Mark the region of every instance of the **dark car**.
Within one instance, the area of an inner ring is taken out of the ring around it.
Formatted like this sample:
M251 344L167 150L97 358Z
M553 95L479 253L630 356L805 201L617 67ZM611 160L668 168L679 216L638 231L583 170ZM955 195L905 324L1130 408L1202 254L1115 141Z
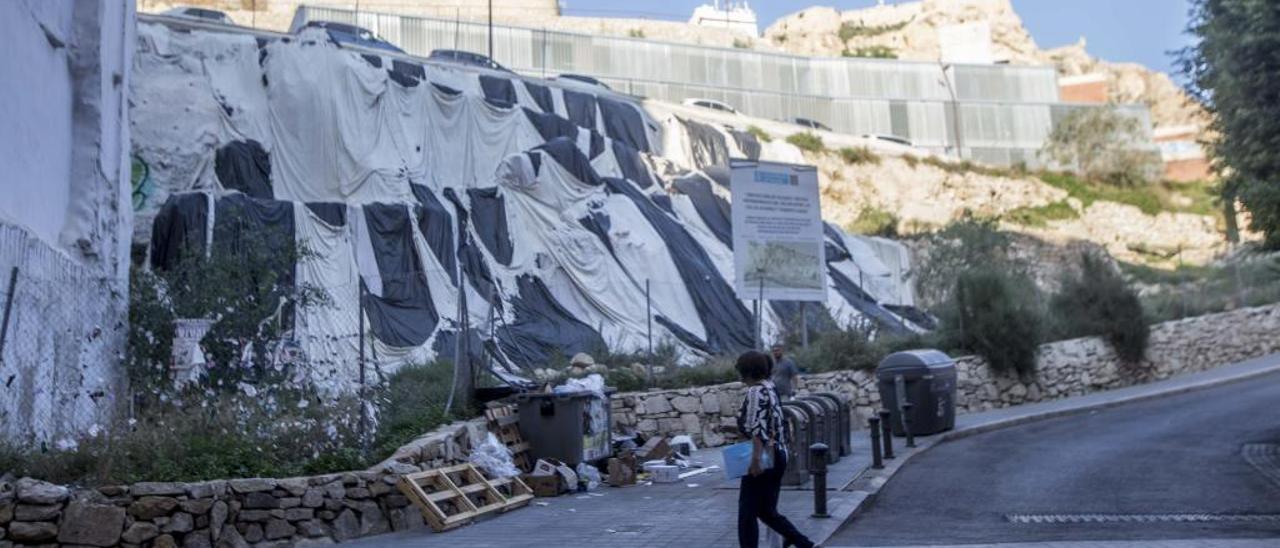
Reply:
M591 85L611 90L610 86L593 77L584 75L574 74L560 74L557 79L568 80Z
M512 71L504 67L485 55L466 51L458 50L438 49L432 51L428 58L429 60L445 62L470 66L511 73Z
M325 21L309 21L301 28L322 28L334 42L341 44L347 44L401 53L405 53L405 51L381 38L369 30L350 24Z
M806 127L826 131L831 131L831 128L820 122L806 118L798 117L793 119L793 123Z

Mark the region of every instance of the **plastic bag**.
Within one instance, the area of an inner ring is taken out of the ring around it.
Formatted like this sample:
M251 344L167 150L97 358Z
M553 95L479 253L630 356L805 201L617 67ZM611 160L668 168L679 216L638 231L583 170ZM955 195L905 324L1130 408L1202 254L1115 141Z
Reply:
M554 388L554 393L559 394L566 394L582 392L590 392L596 394L599 398L604 398L604 380L602 376L598 374L592 374L582 378L573 378L569 379L563 384Z
M600 484L602 480L601 474L597 468L584 462L578 464L576 472L581 486L585 483L587 491L596 489Z
M484 441L474 448L468 460L486 473L490 478L503 478L517 476L522 473L513 463L512 456L509 449L498 440L494 434L487 433Z

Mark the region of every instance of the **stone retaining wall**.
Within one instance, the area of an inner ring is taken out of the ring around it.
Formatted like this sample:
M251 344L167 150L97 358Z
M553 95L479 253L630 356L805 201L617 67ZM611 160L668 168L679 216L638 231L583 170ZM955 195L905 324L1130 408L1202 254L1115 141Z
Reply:
M293 546L324 544L370 535L426 527L420 513L394 486L402 474L453 464L465 459L473 441L484 429L483 419L447 424L399 450L392 458L370 470L286 479L257 478L186 483L142 483L77 490L27 478L14 480L0 477L0 548L32 544L104 546L204 547Z
M1280 305L1270 305L1172 321L1153 326L1147 357L1139 364L1125 364L1102 338L1093 337L1054 342L1040 347L1037 376L1029 379L994 374L980 356L958 357L958 412L972 412L1079 395L1157 380L1280 351ZM617 394L613 399L613 417L617 426L632 428L646 436L689 434L701 445L716 446L736 439L736 417L745 387L739 382L703 387ZM863 424L880 407L880 398L871 371L838 371L801 376L797 384L798 393L835 392L844 395L851 402L856 424Z

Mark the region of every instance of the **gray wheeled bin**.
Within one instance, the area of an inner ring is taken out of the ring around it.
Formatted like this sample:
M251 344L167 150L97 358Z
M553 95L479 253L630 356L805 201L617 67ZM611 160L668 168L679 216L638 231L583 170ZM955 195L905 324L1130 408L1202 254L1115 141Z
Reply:
M530 444L530 452L535 459L552 458L562 461L571 466L575 466L579 463L597 461L611 456L611 412L608 394L603 398L592 392L576 392L563 394L547 393L525 393L517 396L520 435Z
M957 379L954 359L937 350L913 350L895 353L885 357L878 366L876 372L882 403L892 414L890 419L893 433L898 436L905 436L901 403L909 402L913 405L910 418L912 435L928 435L955 428L955 404Z
M782 481L783 485L802 485L809 477L807 462L807 450L799 450L808 446L808 441L810 437L808 419L808 415L797 407L783 403L782 408L788 427L789 436L787 441L791 451L788 462Z

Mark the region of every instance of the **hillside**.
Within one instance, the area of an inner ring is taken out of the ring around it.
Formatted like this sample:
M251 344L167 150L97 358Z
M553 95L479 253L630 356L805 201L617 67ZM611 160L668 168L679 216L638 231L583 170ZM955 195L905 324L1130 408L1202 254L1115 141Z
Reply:
M923 0L840 12L830 7L811 7L782 18L765 30L764 41L794 54L826 56L891 56L901 59L936 62L941 59L939 29L967 23L986 22L990 29L992 54L996 60L1016 64L1053 64L1062 76L1102 73L1106 75L1111 100L1121 103L1142 103L1150 107L1154 127L1161 128L1193 124L1204 126L1207 116L1166 74L1133 63L1112 63L1089 56L1084 39L1075 44L1046 50L1037 45L1008 0Z

